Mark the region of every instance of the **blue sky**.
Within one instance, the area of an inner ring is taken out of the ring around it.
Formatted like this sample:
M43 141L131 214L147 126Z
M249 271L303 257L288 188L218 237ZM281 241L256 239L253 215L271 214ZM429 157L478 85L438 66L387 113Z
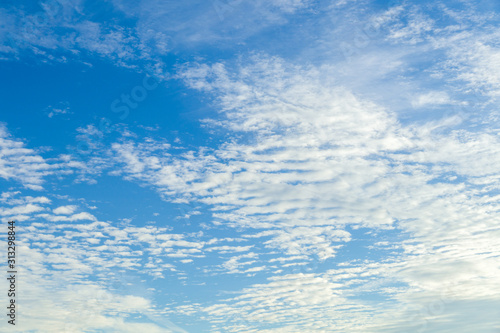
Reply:
M498 101L500 94L499 2L492 0L395 1L353 0L320 1L314 0L107 1L4 1L0 8L0 95L3 102L0 121L0 216L3 223L14 218L18 223L19 285L18 325L13 329L3 320L0 327L8 332L421 332L500 332L499 197L500 138Z

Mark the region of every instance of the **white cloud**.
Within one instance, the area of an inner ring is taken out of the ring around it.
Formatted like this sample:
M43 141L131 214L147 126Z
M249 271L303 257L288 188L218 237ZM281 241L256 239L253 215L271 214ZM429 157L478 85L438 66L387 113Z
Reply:
M483 104L463 103L463 95L473 90L495 102L498 89L496 30L489 26L476 42L476 32L464 33L468 25L437 28L437 19L417 10L406 11L402 5L379 20L386 30L358 49L348 68L343 61L321 65L294 66L278 58L258 54L238 64L192 64L182 69L179 76L187 85L213 97L220 116L202 122L206 128L223 128L230 139L218 146L190 151L164 142L127 135L89 162L112 168L112 174L153 187L165 199L176 203L197 201L210 207L213 228L231 228L240 244L205 247L223 240L205 242L202 236L175 234L165 228L128 226L121 229L86 212L77 213L66 205L47 213L36 215L56 223L27 225L31 276L46 307L65 315L66 307L49 303L55 297L71 309L80 308L69 299L86 300L99 287L79 284L85 274L98 274L107 283L115 268L133 274L142 269L154 279L181 272L173 262L190 263L214 251L221 261L203 268L206 274L277 274L260 283L239 289L238 295L214 300L212 304L178 306L178 313L202 314L218 331L301 332L327 331L350 332L385 332L418 331L413 325L424 323L433 331L484 331L494 324L500 299L491 290L498 290L498 167L500 160L497 115ZM86 21L71 25L74 35L62 45L74 50L79 48L122 62L151 58L150 49L139 44L144 40L161 41L155 47L167 52L169 31L189 45L217 40L242 40L267 26L286 22L286 14L307 6L303 1L274 1L269 7L262 2L234 4L222 16L206 12L206 4L195 10L199 19L186 25L175 4L150 1L140 7L138 31ZM55 167L3 131L1 177L22 182L28 188L40 189L44 177L52 174ZM160 330L157 326L133 323L110 315L155 312L149 298L103 293L106 301L92 317L92 329L98 330L113 325L121 330ZM402 101L417 108L459 106L480 112L468 118L453 114L407 121L412 115L396 113L384 106L397 99L399 111L406 106ZM41 206L50 200L27 198L1 211L3 215L19 214L21 221L46 209ZM433 308L439 291L446 287L453 299L441 313ZM27 40L37 53L47 55L39 47L62 47L58 39ZM247 27L233 39L217 31L221 27L232 27L236 22ZM339 266L327 271L308 271L311 259ZM53 285L46 285L41 272L49 274L49 263L59 275ZM482 308L486 319L478 325L473 308ZM81 135L101 134L95 127L80 128ZM370 260L357 253L367 249L377 251ZM55 323L29 318L33 325L49 326ZM385 236L383 249L358 244L377 244ZM13 194L5 194L4 201L16 200ZM299 274L286 274L291 269L304 270ZM126 12L126 3L114 2Z
M73 205L68 205L66 206L61 206L55 209L53 209L53 213L59 215L69 215L73 213L77 208L77 206Z
M36 212L38 212L44 210L44 208L38 205L32 204L31 203L25 205L13 207L12 208L0 209L0 215L7 216L26 214L30 214Z
M227 302L206 307L200 307L199 310L208 313L218 329L223 329L228 332L237 332L239 327L248 331L261 331L270 325L278 325L283 332L307 331L316 332L330 330L334 332L349 331L362 331L370 320L370 316L362 320L360 315L370 309L346 298L341 290L342 285L323 277L312 274L296 274L270 278L267 283L253 285L242 291L241 295L234 297Z
M270 2L272 3L272 4L278 7L282 10L287 13L292 13L299 9L307 8L311 4L311 0L275 0Z
M225 246L210 247L205 250L209 252L216 251L220 253L225 253L242 252L246 252L250 250L253 246L254 245L244 246L233 246L223 245Z
M22 141L12 138L5 126L0 126L0 177L8 181L13 180L20 183L26 188L34 190L43 190L43 184L46 177L53 175L66 175L73 172L77 165L66 161L61 157L49 160L44 158L35 149L26 148Z
M84 220L95 221L97 220L95 216L89 213L85 212L75 214L71 215L68 214L69 216L60 215L40 214L36 215L39 217L42 217L48 221L55 222L67 221L70 222Z
M434 91L424 94L418 95L412 103L414 107L436 106L449 104L453 104L453 102L449 96L446 92L438 91Z
M54 106L50 105L44 110L48 113L47 117L52 118L55 116L66 114L70 114L71 113L70 109L69 104L68 102L61 102Z
M494 97L500 96L500 48L495 45L487 45L498 38L498 32L487 37L487 41L474 41L470 38L463 41L463 44L456 47L453 53L457 66L457 74L458 78L468 83L468 86L476 92L480 93L482 92Z
M93 66L81 56L86 54L112 61L117 65L141 71L143 63L149 72L163 78L168 75L163 57L170 53L182 51L197 46L204 46L215 41L233 43L242 41L257 34L267 27L283 25L288 22L288 17L298 11L307 9L312 2L308 0L281 0L265 1L219 0L204 2L189 1L181 3L167 3L155 0L142 0L139 4L120 0L110 2L115 11L114 20L105 22L95 19L81 1L62 2L56 1L47 1L38 11L30 12L22 8L3 8L1 14L2 22L7 22L0 31L0 40L4 46L0 48L0 56L4 59L18 59L33 53L37 58L50 63L59 62L78 61L87 66ZM51 118L59 114L69 113L69 109L56 107L47 113ZM187 21L182 12L188 10L191 18ZM130 18L134 18L135 25L130 26Z
M277 276L267 285L258 285L241 291L244 296L225 300L201 310L209 314L210 321L221 330L257 329L259 322L280 325L283 331L321 331L334 326L339 331L397 331L408 325L407 319L412 312L411 306L428 306L443 280L458 282L461 287L449 287L461 301L481 301L496 284L493 278L495 271L473 262L487 262L498 254L494 246L498 205L489 193L497 189L495 171L499 144L497 135L471 132L453 127L462 122L454 118L425 121L405 126L398 122L397 115L336 85L326 71L293 67L278 59L257 56L240 67L229 70L224 64L203 65L184 71L181 75L191 87L214 94L222 116L215 121L206 120L207 126L223 126L234 134L233 140L214 149L202 149L179 156L168 155L170 147L161 148L157 143L122 142L114 147L114 151L126 150L134 159L116 157L125 178L150 184L166 198L186 198L197 200L212 207L215 226L229 226L245 230L245 238L254 239L283 255L324 260L350 248L354 237L343 228L369 228L375 233L393 232L406 241L392 240L387 244L392 253L383 255L383 262L354 263L351 270L324 275L318 273L289 282L285 276ZM228 258L219 268L231 274L265 272L268 268L261 264L261 254L257 251ZM431 103L452 103L453 97L444 92L423 96L422 106ZM387 297L385 313L362 298L366 292L374 292L381 297ZM448 309L447 317L460 317L464 305ZM328 299L315 297L315 289L332 290ZM283 289L285 294L277 294L275 298L288 300L278 305L272 302L274 293ZM448 318L437 316L432 324L439 328ZM284 262L273 262L278 273L288 268ZM350 281L337 282L336 273L345 275ZM243 132L249 134L250 139L238 140L236 135ZM483 288L478 281L489 281ZM242 323L238 318L251 318ZM373 243L381 240L373 235ZM288 319L284 313L296 315ZM467 327L473 323L461 321ZM266 295L268 303L259 295Z
M18 288L23 291L23 320L18 326L22 331L35 330L42 332L65 331L106 330L110 327L125 332L134 332L141 330L152 332L187 332L183 329L175 325L157 310L152 302L154 297L153 290L148 290L141 274L148 274L157 278L163 278L166 271L172 274L179 274L174 265L163 261L171 253L183 252L189 258L197 257L197 253L192 254L189 250L193 247L203 248L203 243L184 235L168 233L167 228L148 227L144 228L130 226L123 229L111 223L95 221L95 217L87 213L73 214L75 206L67 205L50 209L30 203L1 210L1 215L22 213L31 215L29 220L22 225L22 244L18 244L18 253L22 253L23 261L19 263L18 269L23 278L18 282ZM47 204L51 202L48 198L43 199L21 196L19 192L4 192L1 197L11 203L41 202ZM48 219L60 223L42 223L35 217L40 210L64 211L67 215L38 214ZM97 281L88 281L88 275L98 277ZM0 240L0 245L6 247L5 240ZM156 249L162 249L163 253L155 253ZM192 259L184 259L184 263L192 262ZM165 243L164 239L172 239L170 243ZM133 318L138 316L142 316L141 321ZM0 285L6 287L5 279Z
M406 43L413 44L424 41L423 36L432 32L435 28L433 20L423 14L419 12L413 8L411 8L409 13L405 13L406 15L407 22L403 23L395 23L391 28L388 38L400 42L402 41Z

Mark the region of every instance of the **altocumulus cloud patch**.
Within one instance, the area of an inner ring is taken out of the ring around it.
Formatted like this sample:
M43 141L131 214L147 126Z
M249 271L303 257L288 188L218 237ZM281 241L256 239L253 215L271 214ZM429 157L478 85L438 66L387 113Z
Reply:
M7 292L14 282L16 294L0 300L6 306L15 298L15 322L6 316L0 325L7 332L480 332L498 331L499 209L498 55L498 4L493 1L470 2L456 1L213 1L203 2L113 1L103 4L56 0L33 3L4 4L0 10L0 58L2 106L0 134L0 211L3 249L14 239L8 221L15 221L15 280L4 279L0 287Z

